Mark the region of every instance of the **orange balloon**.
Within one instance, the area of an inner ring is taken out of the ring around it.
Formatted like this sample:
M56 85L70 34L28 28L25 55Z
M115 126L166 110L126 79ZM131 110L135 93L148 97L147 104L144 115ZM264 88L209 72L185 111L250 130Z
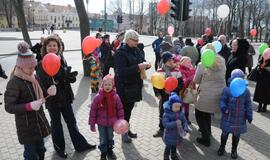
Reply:
M162 15L163 15L167 13L170 9L170 4L168 0L161 0L157 5L157 10L161 16Z
M95 37L92 37L88 36L84 38L82 44L82 48L83 52L86 56L93 52L97 47L97 42Z
M250 31L250 35L254 37L255 37L257 33L256 29L251 29Z
M205 33L207 36L211 35L212 31L211 28L206 28Z
M97 47L98 49L102 43L103 42L99 39L96 39Z
M164 87L166 91L167 91L171 92L177 88L178 84L178 80L174 77L170 77L166 78Z
M49 53L45 55L42 60L42 66L44 70L48 75L52 77L56 75L58 72L60 68L61 64L60 59L56 54L52 53Z

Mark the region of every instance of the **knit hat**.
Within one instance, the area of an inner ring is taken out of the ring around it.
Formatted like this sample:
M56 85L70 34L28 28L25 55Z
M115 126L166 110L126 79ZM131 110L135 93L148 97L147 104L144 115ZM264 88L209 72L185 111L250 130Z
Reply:
M190 38L188 38L185 40L185 44L191 46L195 45L194 44Z
M28 43L24 42L20 42L22 43L19 43L17 47L18 49L18 54L16 62L16 66L20 67L21 68L28 68L35 67L37 65L37 61L31 50L30 51Z
M139 34L135 31L131 29L129 30L127 30L125 34L125 39L126 41L130 39L137 40L139 40Z
M164 52L162 56L162 60L164 64L169 60L172 59L173 56L172 56L171 52L167 51L165 52Z
M240 69L234 69L231 73L231 77L232 79L237 78L244 78L245 76L244 72Z
M103 79L102 83L102 87L105 81L110 81L113 85L113 87L115 83L114 82L114 76L110 74L107 74Z
M171 106L175 103L182 103L182 102L179 96L174 92L173 91L170 95L169 99L169 103Z
M180 64L184 66L190 68L188 67L192 66L191 60L190 57L184 56L182 56L180 60Z

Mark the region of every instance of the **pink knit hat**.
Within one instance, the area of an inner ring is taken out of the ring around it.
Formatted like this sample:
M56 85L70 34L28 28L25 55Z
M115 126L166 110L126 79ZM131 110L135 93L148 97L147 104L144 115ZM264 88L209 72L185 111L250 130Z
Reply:
M24 42L20 42L17 47L18 49L18 54L16 62L16 66L20 67L21 68L28 68L35 67L37 65L37 61L31 50L30 51L28 43Z
M110 81L113 85L113 87L115 83L114 82L114 76L110 74L107 74L103 79L102 87L103 87L103 83L106 81Z

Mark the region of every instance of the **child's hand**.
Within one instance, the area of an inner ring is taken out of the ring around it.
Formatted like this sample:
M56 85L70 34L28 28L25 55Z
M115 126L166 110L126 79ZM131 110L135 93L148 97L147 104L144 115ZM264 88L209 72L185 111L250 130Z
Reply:
M91 126L90 129L92 132L96 132L96 127L95 126Z
M181 121L180 120L176 120L177 129L178 128L182 127L181 126Z

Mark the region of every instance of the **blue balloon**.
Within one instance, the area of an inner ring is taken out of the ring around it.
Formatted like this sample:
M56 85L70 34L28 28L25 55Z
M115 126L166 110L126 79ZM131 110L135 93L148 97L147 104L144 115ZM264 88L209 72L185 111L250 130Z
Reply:
M247 87L247 83L246 80L245 80L241 78L234 78L231 82L229 88L231 93L233 97L238 97L242 95L245 91Z
M220 52L222 48L222 44L218 41L214 41L213 44L215 48L216 53Z

